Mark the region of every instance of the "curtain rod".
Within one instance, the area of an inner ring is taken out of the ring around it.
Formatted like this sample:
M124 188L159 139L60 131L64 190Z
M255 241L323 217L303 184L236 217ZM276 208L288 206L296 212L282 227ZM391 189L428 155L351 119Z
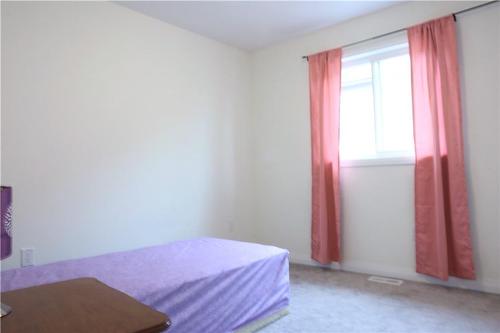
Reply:
M390 35L401 32L407 30L407 28L402 28L389 32L385 33L358 41L343 45L339 48L344 48L352 46L369 41L381 38ZM457 15L477 9L483 7L496 3L500 3L499 2L498 0L493 0L495 1L490 1L485 3L465 9L452 13L453 16L456 22L456 15ZM302 59L304 59L308 60L308 56L303 56Z

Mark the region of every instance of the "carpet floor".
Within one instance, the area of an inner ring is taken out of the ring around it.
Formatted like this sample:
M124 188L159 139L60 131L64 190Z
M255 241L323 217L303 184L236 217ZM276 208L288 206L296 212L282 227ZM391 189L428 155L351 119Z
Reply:
M393 286L367 281L368 275L328 270L292 264L290 268L291 292L291 302L288 315L264 327L259 333L284 333L291 332L314 333L347 332L352 333L391 332L400 333L412 332L439 333L447 332L460 333L476 332L487 333L500 332L500 295L489 294L420 283L409 282L405 281L402 286Z

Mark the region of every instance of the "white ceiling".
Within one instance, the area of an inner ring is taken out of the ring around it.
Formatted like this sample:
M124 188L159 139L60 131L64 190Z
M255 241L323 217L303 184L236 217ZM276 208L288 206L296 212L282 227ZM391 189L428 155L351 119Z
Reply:
M297 37L322 28L396 4L396 1L276 1L219 1L119 1L120 4L134 10L201 35L247 50L254 50Z

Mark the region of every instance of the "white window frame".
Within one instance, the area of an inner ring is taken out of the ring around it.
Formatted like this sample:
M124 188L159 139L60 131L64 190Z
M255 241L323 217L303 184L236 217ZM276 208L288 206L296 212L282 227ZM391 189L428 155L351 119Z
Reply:
M392 57L409 53L409 48L406 34L398 34L385 39L369 42L345 50L342 60L342 67L345 68L367 62L371 62L373 75L370 83L380 79L380 75L376 75L379 69L376 61ZM401 152L379 153L372 157L353 159L340 159L340 167L346 167L384 166L385 165L413 165L415 161L414 151L401 151ZM374 100L375 132L375 146L379 147L381 139L381 128L383 112L380 112L380 102L376 98L380 95L374 91L373 96ZM380 84L372 84L374 90L380 89ZM346 86L342 84L342 89Z

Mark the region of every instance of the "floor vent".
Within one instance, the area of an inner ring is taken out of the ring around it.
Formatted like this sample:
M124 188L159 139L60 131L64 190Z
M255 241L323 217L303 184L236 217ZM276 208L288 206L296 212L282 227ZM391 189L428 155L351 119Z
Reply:
M377 276L370 276L368 279L369 281L386 284L399 286L402 285L403 281L398 279L389 278Z

